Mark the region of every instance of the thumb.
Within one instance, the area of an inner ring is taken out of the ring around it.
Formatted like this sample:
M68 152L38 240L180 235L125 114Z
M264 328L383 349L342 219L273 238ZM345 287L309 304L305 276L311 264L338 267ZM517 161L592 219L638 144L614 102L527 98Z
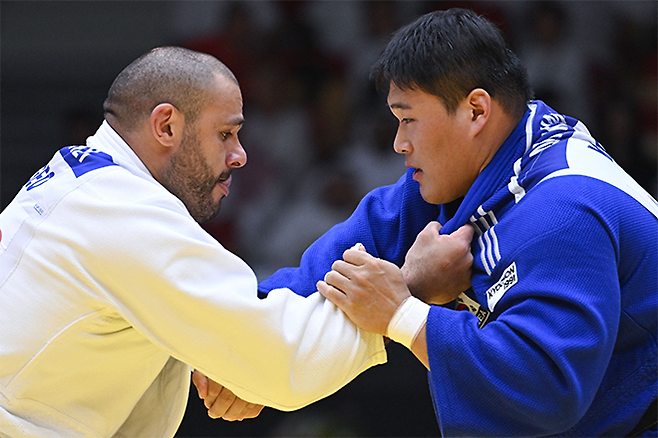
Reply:
M462 239L466 241L471 242L473 238L474 234L475 231L473 226L469 224L466 224L461 227L457 230L452 233L452 236L456 238Z
M204 374L199 371L195 369L192 376L192 380L194 384L197 389L198 395L200 399L206 399L208 392L208 378Z
M425 226L424 231L432 232L438 234L440 230L441 230L443 226L437 221L431 221Z

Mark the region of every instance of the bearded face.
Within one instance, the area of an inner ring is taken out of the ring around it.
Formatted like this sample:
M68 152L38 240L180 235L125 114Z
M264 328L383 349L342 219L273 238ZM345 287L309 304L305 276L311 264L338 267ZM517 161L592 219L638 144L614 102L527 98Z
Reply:
M210 166L206 161L201 151L197 130L192 126L187 125L179 149L171 158L169 164L163 171L161 177L161 184L181 200L187 208L191 216L199 223L207 221L217 216L220 210L221 197L217 200L213 195L214 189L219 182L226 179L231 174L229 170L218 175L214 174Z
M238 134L244 122L241 93L238 84L233 80L221 75L215 75L215 85L207 90L207 101L196 118L184 123L178 147L169 157L168 161L160 171L158 181L182 201L193 218L198 222L205 222L217 216L222 198L228 196L232 170L244 166L247 160L247 156L238 138Z

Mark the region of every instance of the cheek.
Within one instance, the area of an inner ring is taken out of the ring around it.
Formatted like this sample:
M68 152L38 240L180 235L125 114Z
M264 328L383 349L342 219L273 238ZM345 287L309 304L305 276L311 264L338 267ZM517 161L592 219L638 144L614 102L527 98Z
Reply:
M433 152L441 149L441 145L446 142L447 130L439 123L436 122L432 123L425 123L427 124L419 123L415 133L417 141L421 142L424 148L429 152Z
M226 155L223 149L216 149L213 154L208 157L208 162L213 169L221 169L225 167L225 163Z
M219 169L223 169L226 156L224 146L219 141L215 141L206 145L208 146L204 148L204 153L203 155L207 166L215 171Z

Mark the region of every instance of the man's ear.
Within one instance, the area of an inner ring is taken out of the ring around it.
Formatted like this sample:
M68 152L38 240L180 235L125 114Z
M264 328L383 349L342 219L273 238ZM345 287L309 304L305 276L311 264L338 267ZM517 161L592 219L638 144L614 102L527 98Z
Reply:
M171 153L176 150L181 141L185 122L183 114L179 111L170 103L163 103L156 106L152 111L150 115L149 122L151 133L156 141L165 148L172 148Z
M466 100L468 104L472 123L472 129L474 129L474 134L478 133L483 129L490 117L492 108L492 102L491 97L487 91L481 88L474 88L468 95Z

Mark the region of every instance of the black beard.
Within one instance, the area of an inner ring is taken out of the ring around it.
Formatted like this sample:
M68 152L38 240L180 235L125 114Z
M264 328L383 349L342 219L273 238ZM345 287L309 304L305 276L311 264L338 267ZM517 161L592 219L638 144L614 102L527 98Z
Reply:
M200 223L208 221L216 217L220 210L220 202L215 203L212 196L212 192L219 179L228 178L230 172L225 172L218 178L214 176L198 150L197 135L194 133L185 135L177 153L172 156L169 165L162 172L161 184L182 201L193 218Z

